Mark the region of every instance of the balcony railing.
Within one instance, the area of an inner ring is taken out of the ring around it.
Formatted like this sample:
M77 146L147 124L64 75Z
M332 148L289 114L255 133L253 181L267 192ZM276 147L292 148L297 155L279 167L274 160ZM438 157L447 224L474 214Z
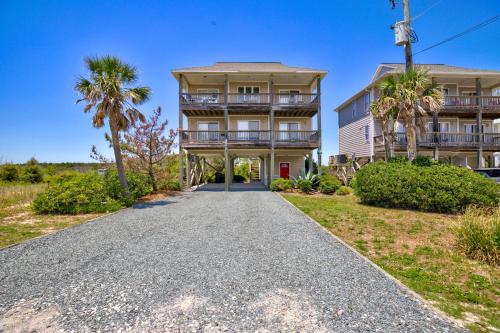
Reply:
M228 103L233 104L269 104L270 100L270 94L266 93L232 93L228 94Z
M280 93L276 94L262 93L227 93L228 104L235 105L264 105L272 103L272 105L289 106L305 106L318 103L318 98L317 94L286 94ZM181 93L181 103L184 105L221 105L225 104L225 97L223 93Z
M182 130L180 133L180 139L182 144L190 144L213 145L224 144L227 138L228 144L261 144L271 145L271 138L273 137L276 145L309 145L314 145L319 143L319 132L315 130L313 131L276 131L272 132L268 130L229 131L200 131Z
M500 96L444 96L444 107L455 107L459 108L470 107L476 107L481 106L489 108L496 108L500 109Z
M279 93L274 95L273 104L278 105L285 105L298 106L311 104L318 103L317 94L302 94L304 93L296 94L287 94Z
M317 143L319 140L319 132L315 130L309 131L292 130L290 131L274 131L274 139L276 144L285 144L306 143Z
M483 147L496 147L500 148L500 133L457 133L435 132L427 132L417 137L417 146L422 147L432 147L436 146L440 147L475 148L479 147L482 141ZM394 142L395 146L406 146L407 142L406 133L402 132L395 133L395 140ZM383 145L384 141L382 136L375 136L374 141L375 145Z
M224 104L224 94L218 93L182 93L181 96L181 103L184 104Z

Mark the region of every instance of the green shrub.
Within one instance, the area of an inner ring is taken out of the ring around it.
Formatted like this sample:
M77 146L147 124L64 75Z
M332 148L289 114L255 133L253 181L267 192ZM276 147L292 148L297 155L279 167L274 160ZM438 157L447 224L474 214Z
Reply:
M313 189L313 182L309 179L298 179L295 181L295 185L301 192L306 193L310 193Z
M152 192L152 188L148 182L147 176L138 173L126 172L126 176L129 188L130 198L127 197L123 188L119 180L118 172L115 170L109 170L107 174L104 177L105 187L109 196L112 198L121 202L128 206L132 204L139 198L143 196Z
M277 179L275 179L271 182L270 187L271 191L286 191L292 188L292 181L287 179L279 178Z
M340 185L330 180L321 180L320 182L319 191L324 194L332 194L339 189Z
M13 164L5 164L1 166L0 171L0 180L8 182L13 182L19 180L19 171L17 166Z
M37 213L48 214L71 214L114 211L124 206L122 202L110 197L106 188L104 178L94 173L90 173L79 176L69 178L60 182L56 182L50 186L47 190L39 194L33 202L32 207Z
M131 198L127 198L123 189L120 184L117 172L112 170L105 176L100 176L94 172L85 174L71 173L65 173L59 177L55 176L52 180L48 189L37 196L33 202L32 208L38 213L51 214L76 214L81 213L114 211L122 207L131 205L139 198L151 192L151 188L147 181L147 177L138 174L128 173L126 175L130 190Z
M426 156L417 156L412 162L413 165L420 166L431 166L439 163L439 162L434 160L430 157Z
M22 175L21 179L26 182L33 183L38 183L42 182L43 178L42 173L38 165L26 165L22 170Z
M233 181L237 183L241 183L245 182L246 179L247 178L241 175L235 174L233 177Z
M468 205L496 206L499 201L499 185L466 168L444 164L436 164L425 168L407 163L386 163L380 161L365 166L356 173L353 183L353 188L363 203L379 206L403 208L442 212L456 212L464 210Z
M167 180L161 182L160 183L158 187L160 191L179 191L181 190L179 181Z
M500 207L493 209L494 210L475 207L468 207L465 212L458 220L453 229L458 241L458 245L468 257L488 263L496 265L500 265Z
M352 191L349 187L345 186L340 186L336 192L334 192L338 195L349 195Z
M391 163L408 163L409 161L407 157L403 155L397 155L399 156L395 156L391 158L390 158L388 162Z
M50 184L62 183L75 177L78 177L83 175L83 173L76 171L64 171L60 173L55 175L46 177L46 181Z

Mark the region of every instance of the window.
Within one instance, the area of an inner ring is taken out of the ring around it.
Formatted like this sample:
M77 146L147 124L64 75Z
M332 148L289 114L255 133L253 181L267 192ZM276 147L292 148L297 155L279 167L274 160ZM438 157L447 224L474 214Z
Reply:
M201 141L215 141L219 140L219 123L217 122L198 122L198 140Z
M449 88L446 88L442 86L438 87L438 88L442 93L444 96L448 96L449 94Z
M438 122L439 129L438 132L448 133L449 132L450 124L449 122ZM428 131L430 132L434 132L433 124L432 122L428 122L427 127Z
M297 122L280 122L279 127L280 132L279 133L279 140L287 141L294 140L298 140L299 138L300 132L298 132L300 129L300 124Z
M370 100L370 93L368 93L364 95L364 109L367 114L369 112Z
M492 89L492 96L500 96L500 87Z
M238 139L241 140L258 140L259 138L260 121L258 120L238 120L237 124L238 134Z
M364 135L366 143L369 143L370 141L369 135L370 135L369 129L369 125L365 125L367 126L364 126Z
M301 93L300 90L296 90L280 89L279 92L279 103L282 104L291 104L302 103L303 101L303 96L299 94Z
M197 96L194 98L195 102L204 103L218 103L219 101L219 89L215 88L201 88L197 89Z
M248 103L259 103L260 101L260 87L256 86L240 86L237 88L238 94L238 102L241 103L247 102Z
M355 118L357 113L357 110L356 103L357 102L353 101L351 106L352 114L352 118Z

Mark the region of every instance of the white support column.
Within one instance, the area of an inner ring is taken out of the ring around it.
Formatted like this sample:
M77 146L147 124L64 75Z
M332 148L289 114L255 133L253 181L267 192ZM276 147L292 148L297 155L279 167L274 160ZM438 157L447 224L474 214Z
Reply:
M317 124L318 136L319 144L317 153L318 157L318 173L321 174L322 156L322 146L321 141L322 143L321 134L321 78L319 75L317 78L317 95L318 103L317 120Z
M192 184L191 183L191 166L190 155L188 152L186 155L186 184L188 189L190 188Z
M181 73L179 76L179 84L178 88L179 98L179 125L178 129L179 135L179 184L182 192L183 184L183 147L182 136L183 122L182 101L182 83L183 77Z

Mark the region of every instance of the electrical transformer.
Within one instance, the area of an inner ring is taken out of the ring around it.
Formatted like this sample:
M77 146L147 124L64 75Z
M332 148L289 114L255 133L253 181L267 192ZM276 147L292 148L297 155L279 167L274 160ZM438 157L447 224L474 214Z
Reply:
M403 21L399 21L394 24L395 39L395 43L398 47L407 43L409 39L408 32L405 26L405 22Z

